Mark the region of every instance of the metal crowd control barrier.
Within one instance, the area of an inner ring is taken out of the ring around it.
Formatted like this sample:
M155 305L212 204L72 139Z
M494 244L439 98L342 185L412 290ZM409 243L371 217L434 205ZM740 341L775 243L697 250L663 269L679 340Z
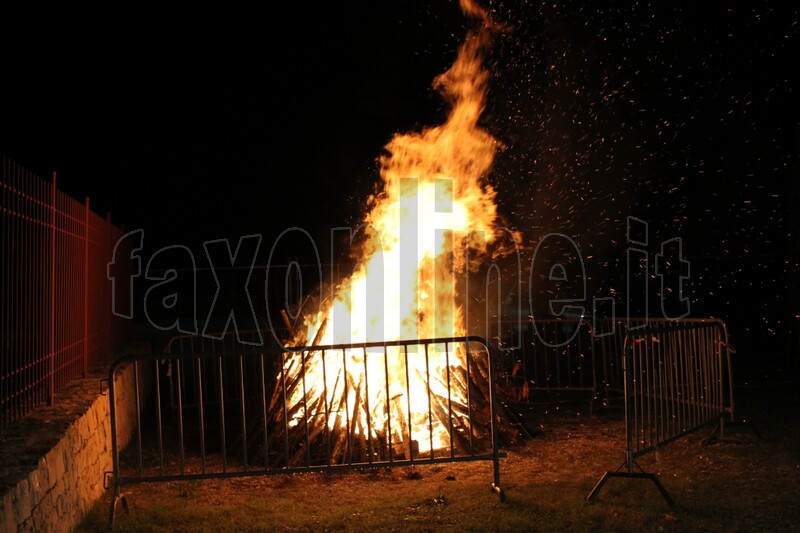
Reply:
M530 319L515 326L523 329L522 346L517 349L505 351L505 356L501 363L501 373L503 389L513 401L521 403L532 402L535 396L552 398L561 393L576 393L569 398L590 397L590 411L598 402L602 407L624 406L625 384L623 365L626 338L629 332L634 333L645 329L664 328L673 328L679 325L718 323L724 328L724 323L711 319L687 319L675 320L633 317L619 320L603 319L592 324L587 319ZM511 326L506 324L505 330L510 331ZM730 394L731 402L733 397L731 388Z
M464 461L487 460L494 462L492 490L505 499L500 486L498 437L493 367L487 342L483 338L473 336L417 340L267 349L208 339L182 337L169 344L170 353L158 355L125 355L114 362L109 372L113 466L113 495L108 519L112 527L118 501L128 508L120 487L133 483L224 478L373 467L388 467ZM116 405L115 373L130 364L137 385L142 372L153 371L154 390L148 401L137 393L128 398L134 405ZM129 448L121 455L117 445L118 408L135 412L135 435Z
M637 458L710 423L716 422L718 432L723 433L726 415L733 422L733 386L727 329L723 321L712 319L692 319L673 321L658 321L647 327L628 331L624 342L623 357L626 439L625 462L615 471L606 472L586 498L592 500L610 477L651 479L666 501L673 506L674 501L655 474L645 472L636 462Z
M503 373L506 383L505 389L514 401L521 403L532 403L535 396L551 400L560 396L572 400L585 398L589 400L590 414L597 403L604 407L621 404L624 396L624 384L622 366L623 343L628 329L663 322L656 319L634 318L623 320L600 320L594 324L586 319L569 318L561 319L542 319L530 317L527 321L516 325L522 328L522 345L519 349L506 351L507 355L503 363Z
M551 398L561 394L573 394L588 398L591 403L598 398L599 386L595 356L595 343L591 325L588 321L580 319L530 319L526 322L520 322L517 327L523 328L521 332L522 346L518 349L508 351L504 364L505 390L513 401L521 403L532 403L536 396L546 395Z
M623 319L605 319L596 321L592 333L595 353L599 353L597 365L598 369L596 373L599 381L597 385L598 394L594 399L602 401L603 407L624 407L625 389L625 378L623 370L623 364L625 349L625 341L629 331L636 331L646 328L666 327L681 322L686 323L686 320L679 321L655 318L630 317Z

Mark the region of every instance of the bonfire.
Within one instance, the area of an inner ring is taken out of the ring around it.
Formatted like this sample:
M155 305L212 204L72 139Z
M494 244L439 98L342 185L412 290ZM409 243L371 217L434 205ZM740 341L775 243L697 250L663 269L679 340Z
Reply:
M299 322L290 324L289 346L304 347L282 361L271 404L275 418L287 429L273 437L319 447L321 462L365 461L389 457L411 459L458 451L472 453L487 440L489 381L487 347L457 342L444 342L423 346L363 346L399 340L459 338L468 333L462 282L464 273L492 254L498 220L495 189L486 181L500 142L477 124L485 106L489 77L482 60L498 27L490 19L486 11L469 0L461 0L462 10L476 21L478 28L468 33L451 67L432 82L450 107L445 123L392 137L380 159L380 185L369 199L367 212L354 237L359 239L357 260L352 274L332 287L329 299L302 308ZM298 449L289 464L310 459L309 449Z

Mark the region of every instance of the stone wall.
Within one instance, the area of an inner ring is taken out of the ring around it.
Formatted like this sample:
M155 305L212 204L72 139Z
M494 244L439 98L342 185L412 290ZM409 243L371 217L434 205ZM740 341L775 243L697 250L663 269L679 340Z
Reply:
M112 471L111 437L109 395L100 395L99 376L73 385L56 399L55 406L38 409L36 414L20 423L10 435L4 435L0 443L6 464L0 466L0 474L5 474L0 493L0 532L66 532L75 529L90 508L103 494L105 473ZM133 397L135 390L133 365L128 365L115 374L115 389L117 409L118 445L120 450L131 440L136 424ZM139 370L140 397L144 402L152 385L152 372L140 363ZM83 397L83 401L76 400L75 396Z

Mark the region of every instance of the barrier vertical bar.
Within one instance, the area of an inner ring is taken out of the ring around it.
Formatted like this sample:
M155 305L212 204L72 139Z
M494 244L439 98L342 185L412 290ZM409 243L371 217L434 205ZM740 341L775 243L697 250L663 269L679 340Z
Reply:
M181 360L176 360L175 364L176 370L176 375L178 411L178 430L179 442L180 464L180 471L183 476L185 468L185 456L184 451L185 447L184 436L183 411L183 402L182 398L183 394L183 380L184 378L182 370L183 365Z
M331 396L331 404L329 406L327 380L326 357L326 352L324 349L321 353L321 360L323 380L323 386L325 417L324 432L325 430L325 438L327 449L327 463L330 467L331 461L331 433L329 425L330 409L332 405L333 399ZM335 393L335 384L333 393Z
M286 352L281 352L281 383L282 405L282 414L284 438L285 441L284 446L286 464L287 468L290 464L290 450L289 437L288 414L287 404L286 383L286 371L285 367L286 361Z
M633 348L626 337L623 347L622 365L624 380L623 386L625 402L624 409L626 436L626 467L629 474L633 472L633 425L635 422L635 414L631 405L633 396L633 371L632 367L633 355ZM629 351L632 354L629 362L628 355Z
M163 434L162 416L161 393L159 362L158 362L153 365L154 369L155 390L156 412L156 417L159 457L159 469L160 475L164 475L164 457Z
M342 358L343 364L341 374L343 377L346 420L347 425L346 426L347 448L348 452L348 464L352 465L353 461L351 434L351 423L349 399L348 386L347 355L344 347L342 350ZM353 412L353 419L356 415L355 406ZM288 447L288 439L287 441L287 449Z
M424 348L425 358L426 380L427 401L428 409L429 444L430 450L430 458L434 459L433 429L432 406L430 378L429 353L429 345L425 343ZM452 444L452 437L451 442Z
M409 362L408 355L408 346L404 345L405 374L406 386L406 405L408 421L408 438L406 448L408 451L408 460L413 463L414 459L412 428L411 410L410 397L411 399L410 390L409 370L408 366Z
M372 464L374 460L373 454L372 431L372 424L371 420L372 418L369 405L369 380L368 369L367 350L365 346L363 349L364 371L364 376L363 380L365 389L364 396L364 401L365 405L364 409L367 423L367 446L368 460L369 464Z
M499 431L497 417L495 416L496 408L495 380L494 369L494 358L487 341L484 345L486 350L489 382L489 406L491 418L490 424L492 445L493 471L493 481L491 489L499 495L501 501L505 501L505 495L500 484L500 467L499 460L500 456L499 449ZM465 351L469 351L468 339L465 343Z
M203 366L201 361L198 361L197 367L196 382L197 394L198 416L200 440L201 466L201 471L204 475L206 471L206 456L205 433L205 428L203 396L203 381L202 372Z
M140 391L139 368L139 361L133 361L134 390L135 412L136 421L137 453L137 470L140 476L143 474L143 466L142 457L143 453L142 442L141 404Z
M305 431L305 443L307 463L309 467L311 466L310 436L309 430L308 413L308 392L306 382L306 351L300 351L301 361L301 372L303 396L303 415Z
M444 345L445 355L446 380L447 390L448 412L448 429L449 433L450 455L451 458L455 456L455 452L453 434L453 417L452 396L451 387L450 368L449 351L450 347L449 343L445 341ZM492 405L490 410L493 414L494 411L494 405ZM431 457L433 457L433 449L431 452Z
M384 365L386 389L386 397L387 431L388 453L388 458L390 465L393 460L393 448L391 422L391 396L389 388L390 378L389 380L388 359L388 349L385 345L383 348L384 358ZM327 453L330 457L330 448ZM323 362L323 373L325 367ZM327 419L327 412L326 414L326 421Z
M262 418L263 426L262 428L264 440L264 468L269 469L269 453L268 416L266 394L266 386L265 377L264 358L265 356L263 352L259 358L260 370L259 376L260 378L261 390ZM330 443L328 443L328 456L330 456Z
M115 383L115 367L110 368L108 380L109 386L108 392L109 394L109 409L111 436L111 445L113 480L113 490L109 512L109 525L113 527L115 510L116 504L120 495L120 478L119 453L117 437Z
M217 357L217 376L218 398L219 405L221 457L222 460L223 472L227 472L227 448L226 435L225 412L225 398L224 391L223 368L223 364L222 357Z
M239 368L240 401L241 410L242 428L243 455L242 458L244 464L245 472L248 468L248 463L247 446L248 442L247 435L247 429L246 402L244 374L244 365L241 353L238 358Z

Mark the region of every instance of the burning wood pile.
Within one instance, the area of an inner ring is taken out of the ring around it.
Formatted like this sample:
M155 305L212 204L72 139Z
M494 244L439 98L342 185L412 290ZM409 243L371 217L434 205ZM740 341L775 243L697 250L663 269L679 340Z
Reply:
M489 355L485 346L477 342L428 342L416 341L376 348L324 348L288 354L269 403L273 430L270 436L271 464L282 464L291 467L421 460L474 455L487 452L492 447L490 395ZM520 436L507 425L499 435L505 443ZM322 379L314 373L324 368Z

